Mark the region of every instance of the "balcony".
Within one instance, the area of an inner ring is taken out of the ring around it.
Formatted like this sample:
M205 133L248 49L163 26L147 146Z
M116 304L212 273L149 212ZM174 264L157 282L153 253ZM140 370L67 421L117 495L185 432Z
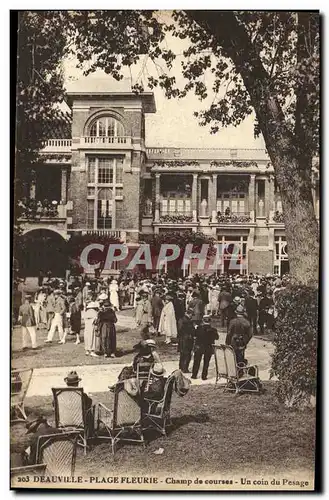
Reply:
M229 212L222 214L219 211L216 216L216 221L212 220L212 224L217 225L234 225L249 224L254 223L254 219L253 212Z
M131 136L118 136L104 137L86 136L80 138L80 147L88 149L97 149L101 148L116 149L131 149L132 145Z
M237 149L215 148L176 148L172 147L162 148L157 147L153 148L149 147L146 150L148 160L175 160L179 159L184 160L226 160L247 161L245 160L253 161L270 161L267 152L263 149Z
M32 199L26 200L20 200L17 205L18 215L18 219L31 222L38 222L46 220L61 220L66 219L67 215L67 208L69 208L70 202L67 204L62 204L55 201L50 201L46 200L42 202Z
M72 139L49 139L43 143L43 147L42 152L45 153L71 153L72 141Z
M89 235L101 236L109 238L115 238L119 240L124 243L126 242L127 236L126 231L118 230L96 229L94 230L88 230L87 233Z

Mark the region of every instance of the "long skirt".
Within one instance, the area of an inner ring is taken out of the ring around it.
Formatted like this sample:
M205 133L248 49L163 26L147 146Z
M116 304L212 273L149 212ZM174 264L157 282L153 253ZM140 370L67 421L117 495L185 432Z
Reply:
M73 333L79 334L81 329L81 311L76 311L78 312L72 312L70 316L70 322L72 334Z
M94 351L95 349L95 342L94 327L94 323L93 325L94 318L85 318L84 342L86 352L87 351Z
M112 354L115 354L116 350L116 329L114 324L112 323L101 323L99 327L100 331L101 345L101 352L109 356Z

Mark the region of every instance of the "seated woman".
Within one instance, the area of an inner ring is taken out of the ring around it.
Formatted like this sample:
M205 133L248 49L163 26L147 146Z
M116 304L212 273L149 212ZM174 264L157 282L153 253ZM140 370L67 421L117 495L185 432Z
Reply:
M136 373L137 369L137 365L140 363L150 364L150 368L154 363L161 363L159 355L156 350L156 342L152 339L147 339L141 341L132 348L137 349L137 353L134 358L133 363L133 368Z

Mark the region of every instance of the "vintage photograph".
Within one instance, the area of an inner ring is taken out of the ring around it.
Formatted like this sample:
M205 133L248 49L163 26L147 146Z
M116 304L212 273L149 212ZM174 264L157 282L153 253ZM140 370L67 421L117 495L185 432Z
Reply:
M154 10L11 10L12 58L16 80L11 82L15 101L15 149L12 168L12 229L10 465L10 488L209 491L313 491L319 488L316 454L320 209L320 11Z

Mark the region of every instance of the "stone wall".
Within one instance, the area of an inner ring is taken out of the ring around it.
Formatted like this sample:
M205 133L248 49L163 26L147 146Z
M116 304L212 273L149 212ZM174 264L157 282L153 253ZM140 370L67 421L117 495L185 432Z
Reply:
M265 274L273 272L273 250L260 251L255 249L253 250L249 250L248 257L248 273L254 273Z

